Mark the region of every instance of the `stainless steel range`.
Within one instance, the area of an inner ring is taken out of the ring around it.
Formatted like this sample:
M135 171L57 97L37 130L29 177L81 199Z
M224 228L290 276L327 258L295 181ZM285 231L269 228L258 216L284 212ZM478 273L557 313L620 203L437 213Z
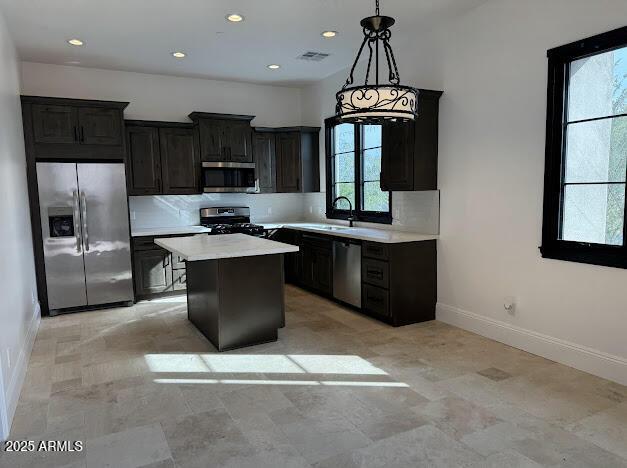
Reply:
M224 234L241 233L256 236L264 236L264 230L263 226L250 223L250 211L249 207L214 207L210 208L204 208L200 210L200 221L201 225L211 229L210 234L214 235L219 234Z

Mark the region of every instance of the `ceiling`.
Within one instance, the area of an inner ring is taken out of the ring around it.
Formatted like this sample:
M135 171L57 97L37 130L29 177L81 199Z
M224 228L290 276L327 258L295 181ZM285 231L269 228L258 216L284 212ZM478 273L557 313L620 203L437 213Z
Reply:
M374 0L105 0L0 0L0 9L4 14L22 60L29 61L150 73L286 85L301 85L324 78L351 65L362 37L359 19L374 14ZM432 27L446 18L464 12L485 0L381 0L382 13L396 18L392 40L393 46L411 41L421 28ZM308 51L330 53L329 57L320 62L303 61L296 58ZM242 14L246 21L236 24L227 22L224 16L234 12ZM335 30L340 33L333 40L320 37L323 30ZM65 41L77 37L86 43L81 47L71 46ZM184 51L187 58L177 60L170 54L175 51ZM267 64L281 64L280 70L268 70Z

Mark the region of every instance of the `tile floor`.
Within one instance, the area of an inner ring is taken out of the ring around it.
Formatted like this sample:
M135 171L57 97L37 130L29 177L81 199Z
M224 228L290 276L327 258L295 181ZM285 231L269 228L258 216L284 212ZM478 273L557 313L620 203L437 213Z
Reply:
M63 316L42 321L11 432L12 439L85 441L85 451L72 453L0 454L1 467L233 467L503 467L627 467L627 388L436 321L395 329L290 286L287 290L287 327L280 332L279 342L220 354L187 322L184 298L139 304L133 307Z

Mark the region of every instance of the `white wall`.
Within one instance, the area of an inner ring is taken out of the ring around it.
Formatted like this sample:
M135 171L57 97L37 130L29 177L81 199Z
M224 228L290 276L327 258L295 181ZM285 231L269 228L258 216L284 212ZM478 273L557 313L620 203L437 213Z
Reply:
M0 347L0 439L6 438L19 396L39 319L30 223L21 114L19 95L19 65L13 44L7 32L4 20L0 12L0 185L3 200L0 206L0 254Z
M445 92L441 107L439 185L442 192L441 215L441 240L439 246L439 304L438 317L588 371L627 383L627 270L542 259L538 250L541 240L547 73L546 50L627 24L627 3L623 0L492 0L448 24L438 38L442 70L442 86ZM508 315L502 306L505 296L515 296L517 303L516 315Z
M627 3L622 0L492 0L430 31L419 32L412 43L392 44L397 56L402 82L423 88L444 90L440 108L439 186L441 194L438 258L438 318L551 359L627 384L627 298L625 291L627 272L623 270L542 259L538 250L541 240L547 73L546 50L627 24ZM348 74L348 69L303 90L303 123L315 126L334 112L334 95ZM506 314L502 303L509 295L514 297L518 306L514 315Z
M21 69L22 94L75 98L126 101L131 102L125 112L125 118L130 119L173 121L188 121L187 115L193 111L254 115L258 117L252 123L258 126L296 126L301 120L300 99L300 89L294 88L158 75L24 62Z

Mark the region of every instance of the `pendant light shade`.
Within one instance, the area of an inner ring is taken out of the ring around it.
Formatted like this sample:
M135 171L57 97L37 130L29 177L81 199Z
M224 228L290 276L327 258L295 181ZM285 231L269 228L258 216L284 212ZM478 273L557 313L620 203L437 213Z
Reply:
M361 24L364 34L364 38L345 85L336 95L336 117L345 122L380 123L388 120L395 121L402 121L413 120L417 115L418 92L415 88L401 85L396 61L390 43L391 33L389 29L395 22L393 18L379 15L379 0L376 0L376 15L362 19ZM354 85L354 71L367 44L369 53L364 85ZM388 69L388 83L379 83L379 60L385 59ZM375 83L369 83L372 78Z

